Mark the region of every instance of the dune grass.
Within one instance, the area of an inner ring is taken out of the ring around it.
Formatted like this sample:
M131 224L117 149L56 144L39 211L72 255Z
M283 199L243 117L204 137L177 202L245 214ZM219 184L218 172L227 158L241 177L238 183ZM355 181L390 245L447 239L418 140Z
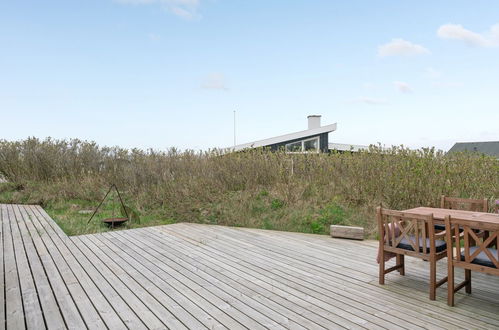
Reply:
M68 235L91 233L109 230L98 220L118 212L114 203L106 203L96 218L88 225L89 211L96 207L112 182L118 186L134 218L123 228L130 228L179 222L192 222L327 234L331 224L355 225L365 227L368 236L375 237L374 209L379 205L396 209L404 209L422 205L437 206L441 194L462 197L495 199L499 194L499 162L494 158L469 154L446 155L432 149L411 150L401 147L395 147L388 150L373 146L368 151L359 153L307 154L290 154L257 150L227 154L217 151L201 152L170 150L162 151L99 147L96 143L77 140L39 140L34 138L16 142L0 141L0 173L8 182L0 183L0 203L32 203L42 205Z

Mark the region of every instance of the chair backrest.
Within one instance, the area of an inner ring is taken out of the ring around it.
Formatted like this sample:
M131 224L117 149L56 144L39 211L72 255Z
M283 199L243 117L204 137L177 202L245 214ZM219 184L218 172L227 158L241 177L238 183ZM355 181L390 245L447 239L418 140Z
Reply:
M433 220L433 214L427 215L414 214L377 207L377 217L380 240L384 240L383 246L386 251L397 252L397 250L402 250L407 251L407 249L399 249L398 247L401 242L411 247L413 251L410 251L409 255L425 257L436 251L434 238L435 234L435 230Z
M459 210L473 211L480 212L488 212L488 199L471 199L451 197L441 196L441 208Z
M454 265L468 269L479 271L491 274L499 275L499 224L476 222L449 216L446 216L445 220L446 232L446 243L450 248L453 243L456 249L448 249L452 262ZM480 232L488 232L488 235L481 236ZM496 247L494 250L492 246Z

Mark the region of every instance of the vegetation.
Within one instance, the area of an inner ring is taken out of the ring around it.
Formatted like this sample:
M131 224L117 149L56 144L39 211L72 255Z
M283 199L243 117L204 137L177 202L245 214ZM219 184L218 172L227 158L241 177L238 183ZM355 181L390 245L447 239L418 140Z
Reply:
M499 195L499 161L490 157L465 154L446 155L433 149L410 150L401 146L387 150L373 146L366 153L300 154L273 153L261 150L224 154L218 151L200 152L171 150L163 151L99 147L96 143L77 140L30 139L14 142L0 141L0 175L8 182L0 183L0 203L40 203L68 234L81 234L108 230L98 220L121 211L112 200L103 205L103 210L88 226L89 212L97 206L112 182L118 186L133 218L128 227L134 227L179 222L193 222L328 234L330 223L365 226L368 235L373 236L375 232L374 209L379 205L396 209L404 209L422 205L437 206L440 195L496 199Z

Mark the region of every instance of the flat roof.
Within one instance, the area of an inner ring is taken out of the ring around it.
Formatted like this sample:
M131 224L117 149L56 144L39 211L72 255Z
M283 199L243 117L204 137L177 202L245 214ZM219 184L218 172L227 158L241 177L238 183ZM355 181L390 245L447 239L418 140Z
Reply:
M269 138L247 143L237 145L228 149L235 151L239 151L245 149L262 147L284 142L304 138L334 131L337 129L337 123L327 125L316 128L287 134L275 137Z
M367 150L369 147L370 146L360 145L347 144L337 143L328 143L328 148L329 150L348 151L352 151L357 152L363 150Z

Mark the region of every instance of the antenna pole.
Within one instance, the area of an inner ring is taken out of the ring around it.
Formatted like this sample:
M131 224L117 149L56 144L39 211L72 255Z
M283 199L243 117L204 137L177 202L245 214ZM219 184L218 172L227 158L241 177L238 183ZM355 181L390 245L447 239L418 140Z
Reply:
M234 129L234 148L236 145L236 110L234 110L233 113Z

